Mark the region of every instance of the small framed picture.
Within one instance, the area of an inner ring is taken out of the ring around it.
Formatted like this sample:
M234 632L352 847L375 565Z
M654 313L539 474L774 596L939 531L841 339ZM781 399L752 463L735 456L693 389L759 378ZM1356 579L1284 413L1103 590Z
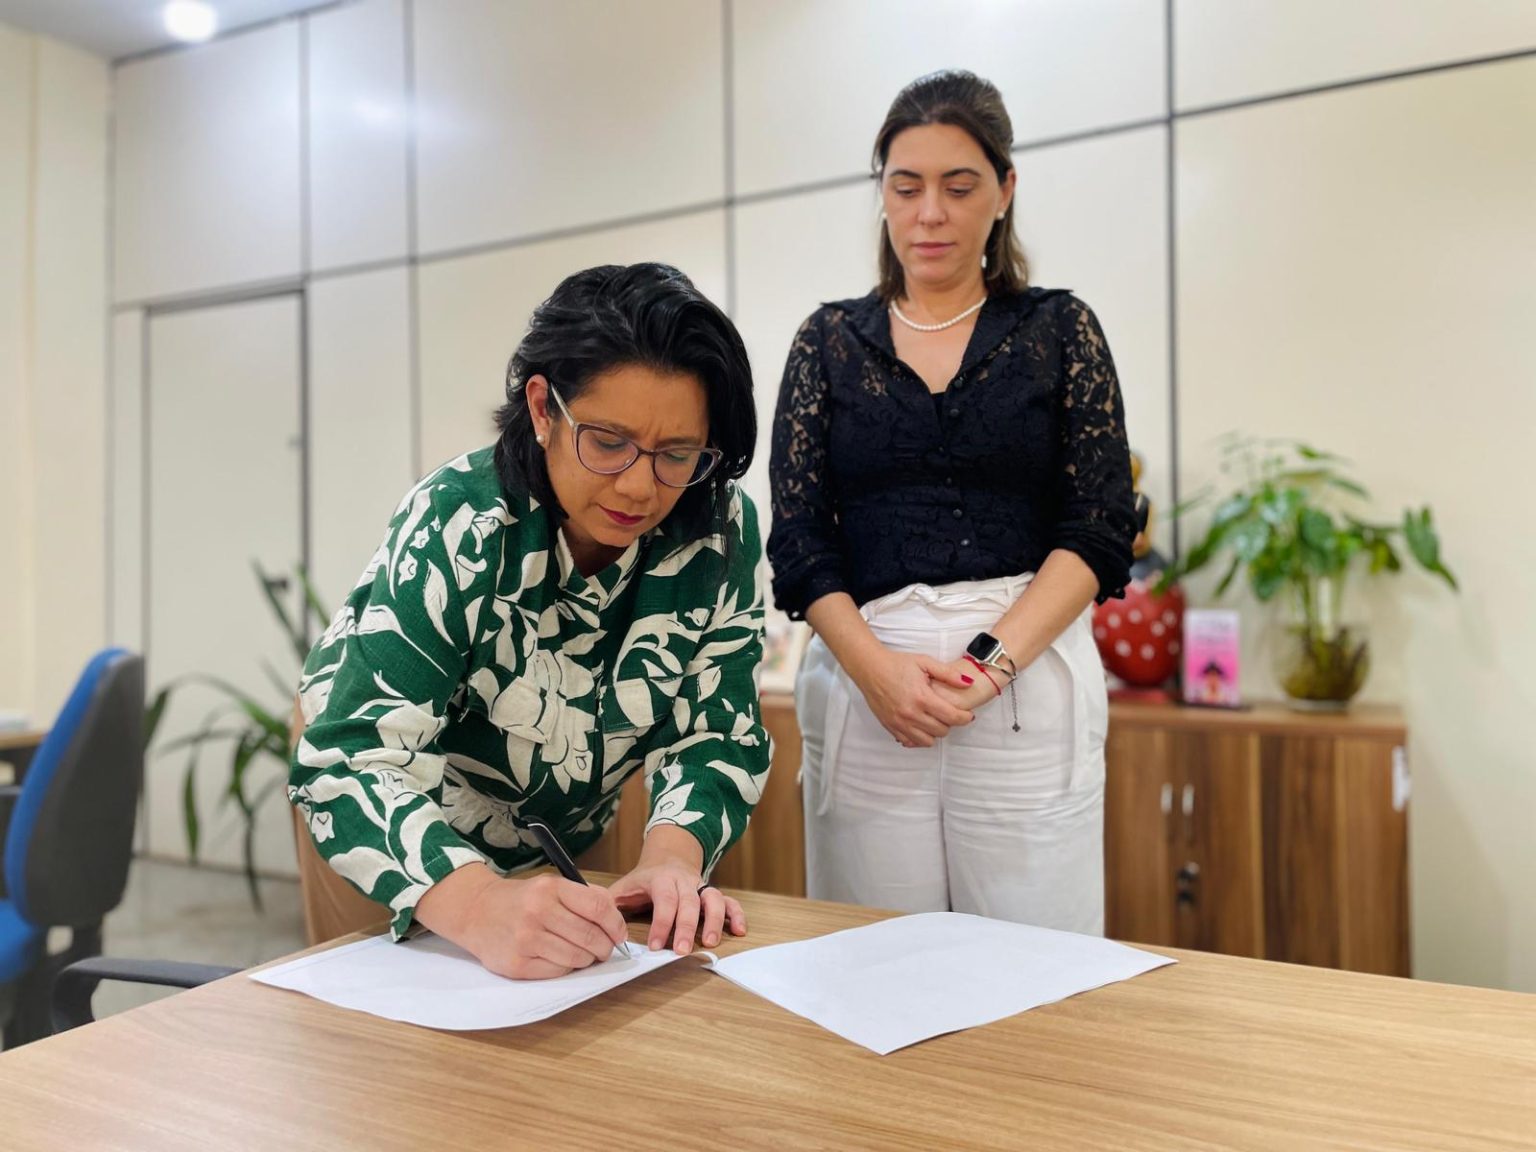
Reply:
M764 654L758 672L758 684L760 692L793 694L798 670L811 635L811 628L803 622L792 621L782 612L769 610L765 627Z
M1239 688L1240 616L1236 610L1189 609L1184 613L1183 676L1183 698L1185 703L1204 706L1236 708L1242 706Z

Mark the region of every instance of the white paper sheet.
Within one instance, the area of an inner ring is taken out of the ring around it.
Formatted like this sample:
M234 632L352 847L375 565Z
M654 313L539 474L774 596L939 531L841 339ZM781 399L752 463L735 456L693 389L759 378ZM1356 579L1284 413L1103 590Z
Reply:
M1155 969L1175 961L1096 938L948 912L904 916L795 943L753 949L719 960L709 952L694 953L729 981L882 1055L931 1037L991 1022ZM630 942L628 960L604 962L551 980L512 981L487 972L471 955L442 938L430 934L398 944L378 936L252 974L256 981L385 1018L447 1031L512 1027L542 1020L680 959L672 950L652 952Z
M895 918L809 940L749 950L716 962L714 970L734 983L881 1055L938 1035L986 1024L1175 962L1169 958L1142 952L1108 940L942 911Z
M629 959L605 961L555 979L518 981L487 972L469 953L438 936L429 934L396 944L387 937L376 937L316 954L253 974L251 979L275 987L301 992L332 1004L407 1023L444 1030L473 1030L509 1027L540 1021L681 958L670 950L651 952L640 945L628 943Z

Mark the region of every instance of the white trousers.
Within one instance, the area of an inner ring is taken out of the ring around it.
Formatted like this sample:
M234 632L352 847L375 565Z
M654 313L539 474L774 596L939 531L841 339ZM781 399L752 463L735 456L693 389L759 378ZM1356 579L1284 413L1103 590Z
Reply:
M796 687L805 801L808 894L812 897L911 912L953 910L1087 934L1103 934L1103 795L1107 696L1102 666L1092 638L1089 609L1016 679L1018 732L1008 692L977 709L972 725L956 728L929 749L903 749L870 711L861 694L818 637L811 642ZM1028 575L939 586L912 585L860 609L878 639L890 649L957 661L977 632L990 630L1032 578Z

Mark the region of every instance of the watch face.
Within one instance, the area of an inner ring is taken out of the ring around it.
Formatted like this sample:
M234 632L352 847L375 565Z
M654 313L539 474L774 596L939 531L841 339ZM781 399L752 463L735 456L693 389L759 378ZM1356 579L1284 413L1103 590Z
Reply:
M998 641L989 634L980 633L970 642L966 653L981 663L987 663L994 658L1000 645Z

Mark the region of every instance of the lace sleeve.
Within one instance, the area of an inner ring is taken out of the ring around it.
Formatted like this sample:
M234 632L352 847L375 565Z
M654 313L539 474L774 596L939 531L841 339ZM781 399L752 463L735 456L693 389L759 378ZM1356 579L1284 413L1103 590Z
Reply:
M1075 297L1068 297L1062 313L1062 429L1065 472L1062 507L1053 546L1073 551L1087 563L1099 580L1098 601L1121 596L1129 577L1136 523L1122 396L1107 341L1093 312Z
M817 314L808 319L797 333L787 361L778 398L772 434L770 465L772 524L767 553L773 572L773 589L776 605L793 619L803 619L807 607L827 594L846 590L837 535L837 526L827 467L830 417L829 380L822 363L822 327Z

